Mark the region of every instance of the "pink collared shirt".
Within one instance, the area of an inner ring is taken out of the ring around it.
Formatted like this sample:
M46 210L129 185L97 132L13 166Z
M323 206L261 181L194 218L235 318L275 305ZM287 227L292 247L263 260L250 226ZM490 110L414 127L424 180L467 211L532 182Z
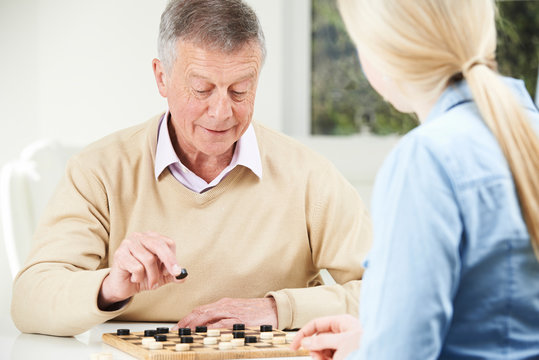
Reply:
M169 110L161 120L159 125L155 164L155 179L167 168L178 181L191 190L200 193L206 191L215 186L231 171L237 166L240 165L247 167L256 175L262 179L262 165L256 135L251 124L246 131L237 142L231 162L215 179L208 183L182 164L174 150L170 137L167 124L169 119Z

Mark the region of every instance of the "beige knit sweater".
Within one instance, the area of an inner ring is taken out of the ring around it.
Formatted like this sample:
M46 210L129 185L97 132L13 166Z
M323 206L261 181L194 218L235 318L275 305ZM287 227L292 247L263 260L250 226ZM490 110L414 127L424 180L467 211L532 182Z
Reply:
M46 210L35 234L33 250L14 283L12 305L12 318L20 331L58 335L75 335L109 319L141 321L178 321L199 305L211 303L223 297L256 297L273 296L277 302L279 328L298 328L314 317L342 313L357 314L362 262L371 242L371 227L368 215L357 193L328 161L290 138L255 124L255 129L263 165L262 180L245 167L239 166L214 188L201 194L187 190L167 170L155 181L154 162L159 116L148 122L113 134L89 146L70 160L64 177ZM156 290L139 293L122 309L111 312L100 311L97 306L98 291L111 263L113 254L128 233L154 231L176 240L178 262L189 270L189 276L184 284L168 284ZM319 270L327 268L339 285L320 286Z

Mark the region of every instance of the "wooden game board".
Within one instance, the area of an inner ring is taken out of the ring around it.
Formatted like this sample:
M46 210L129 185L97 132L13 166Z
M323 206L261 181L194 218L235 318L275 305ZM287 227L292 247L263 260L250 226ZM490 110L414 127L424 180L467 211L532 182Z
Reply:
M247 327L245 330L245 336L257 336L257 342L233 348L229 350L221 350L218 345L204 345L202 340L206 337L206 333L192 333L193 343L189 351L175 351L176 344L180 343L181 336L176 332L172 332L166 333L167 340L163 342L163 350L150 350L142 345L142 340L144 336L144 332L131 332L130 335L119 335L112 333L107 333L103 334L102 338L104 342L137 358L143 360L217 360L251 358L263 358L305 356L309 355L308 351L304 349L296 351L290 350L290 343L278 344L273 344L271 340L261 340L259 328ZM286 336L286 332L278 330L272 330L274 338ZM220 334L232 334L232 330L228 329L220 329Z

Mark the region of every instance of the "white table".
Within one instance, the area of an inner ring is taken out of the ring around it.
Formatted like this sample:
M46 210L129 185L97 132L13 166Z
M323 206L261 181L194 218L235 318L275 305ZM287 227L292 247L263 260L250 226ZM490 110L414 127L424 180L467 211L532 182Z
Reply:
M146 329L153 329L159 326L171 327L175 324L169 323L142 323L120 322L109 322L99 325L80 335L73 337L58 337L41 335L23 334L18 331L13 324L10 318L1 318L0 335L0 360L27 360L31 359L42 360L59 360L68 359L85 360L90 359L92 354L106 352L113 354L114 360L132 360L135 358L102 342L101 337L103 333L115 333L118 328L128 328L132 331L142 331ZM305 360L310 359L310 357L296 357L295 360ZM280 358L283 360L291 358Z

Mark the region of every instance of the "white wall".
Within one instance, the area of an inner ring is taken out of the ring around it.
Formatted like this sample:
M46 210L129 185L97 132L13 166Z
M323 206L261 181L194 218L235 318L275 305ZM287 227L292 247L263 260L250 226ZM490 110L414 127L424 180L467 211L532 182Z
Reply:
M39 138L50 137L56 138L69 145L86 144L116 130L142 122L165 108L166 102L158 95L151 68L151 61L156 55L156 41L160 16L168 0L0 0L0 165L17 156L25 145ZM254 119L271 127L300 137L307 145L317 148L335 162L368 201L372 176L378 166L378 159L374 160L360 147L369 143L362 137L347 138L336 146L333 140L307 138L309 119L310 0L246 0L257 12L266 36L268 55L259 83ZM5 288L11 288L4 247L0 245L0 283ZM0 296L0 316L7 311L10 295ZM383 157L386 147L377 154Z
M151 69L151 61L156 55L156 41L160 15L167 0L102 0L92 1L70 0L0 0L0 47L2 54L0 61L0 115L2 130L0 134L0 164L16 155L22 146L33 139L50 136L72 143L87 143L113 131L144 121L165 108L166 103L158 94ZM267 38L268 58L260 80L255 116L259 121L280 130L282 126L283 55L282 50L284 1L249 0L260 17Z

